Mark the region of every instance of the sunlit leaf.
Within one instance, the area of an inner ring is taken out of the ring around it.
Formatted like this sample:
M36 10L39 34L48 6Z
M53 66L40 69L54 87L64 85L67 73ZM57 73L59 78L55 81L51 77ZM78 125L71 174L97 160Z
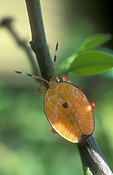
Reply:
M97 48L98 47L110 40L112 37L112 35L108 34L97 34L95 35L90 37L86 39L82 46L81 47L80 51L83 51Z
M94 51L87 51L78 55L74 61L72 63L69 69L69 71L75 74L85 76L89 76L99 74L104 72L108 70L113 67L113 56L100 51L96 51L92 50Z
M85 174L88 175L93 175L89 168L89 166L86 170Z

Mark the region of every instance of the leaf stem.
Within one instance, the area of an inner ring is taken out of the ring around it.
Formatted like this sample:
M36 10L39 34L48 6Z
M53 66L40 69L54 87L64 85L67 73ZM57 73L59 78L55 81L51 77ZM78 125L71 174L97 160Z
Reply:
M11 17L4 17L1 21L1 27L5 27L10 33L16 42L18 46L22 48L28 57L29 60L32 66L33 72L35 75L39 76L39 71L38 66L36 62L35 58L30 47L28 45L27 41L23 39L21 39L14 27L13 25L14 21L15 20Z

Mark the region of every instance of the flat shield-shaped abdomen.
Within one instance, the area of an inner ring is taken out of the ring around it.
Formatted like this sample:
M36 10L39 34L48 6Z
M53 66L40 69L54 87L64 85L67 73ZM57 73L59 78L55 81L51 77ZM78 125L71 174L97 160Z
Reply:
M92 109L86 97L80 89L73 85L69 83L58 83L57 82L56 87L52 88L50 87L47 92L45 96L45 104L44 102L45 108L45 112L48 119L50 123L57 133L66 139L67 140L76 143L80 141L83 135L85 135L87 136L92 134L94 129L94 119Z

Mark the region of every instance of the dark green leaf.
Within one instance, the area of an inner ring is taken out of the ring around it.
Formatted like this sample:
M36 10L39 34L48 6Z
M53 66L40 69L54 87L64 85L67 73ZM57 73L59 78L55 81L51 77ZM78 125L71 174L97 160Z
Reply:
M92 36L86 39L81 48L80 51L83 51L97 48L98 47L110 40L112 37L112 35L108 34L99 34Z
M78 75L85 76L89 76L94 75L105 72L106 71L113 67L113 56L100 51L96 51L92 50L94 51L87 51L78 55L74 61L72 63L69 69L69 71Z

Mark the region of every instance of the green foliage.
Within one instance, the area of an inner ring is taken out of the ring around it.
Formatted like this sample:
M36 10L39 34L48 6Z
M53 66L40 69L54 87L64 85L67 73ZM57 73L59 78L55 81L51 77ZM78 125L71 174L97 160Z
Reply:
M97 48L106 42L111 39L111 35L107 34L100 34L89 37L88 40L87 38L77 53L73 54L62 62L57 68L57 72L60 74L66 74L69 72L70 72L77 75L86 76L90 76L102 73L107 71L113 67L113 52L109 51L106 49L95 50L91 50L91 49L95 49Z
M103 44L110 40L112 37L110 34L97 34L95 35L90 37L86 39L80 49L81 52L88 50L97 48L101 46Z
M87 174L85 175L93 175L89 168L87 168L85 173Z
M69 71L78 75L85 76L89 76L99 74L104 72L108 70L113 67L113 56L110 55L100 51L95 51L91 50L93 51L87 51L79 54L76 58L72 63L69 69Z
M77 54L74 54L72 55L66 59L62 61L63 62L56 67L55 68L57 73L63 75L61 74L66 74L70 71L69 70L71 64L74 60Z

